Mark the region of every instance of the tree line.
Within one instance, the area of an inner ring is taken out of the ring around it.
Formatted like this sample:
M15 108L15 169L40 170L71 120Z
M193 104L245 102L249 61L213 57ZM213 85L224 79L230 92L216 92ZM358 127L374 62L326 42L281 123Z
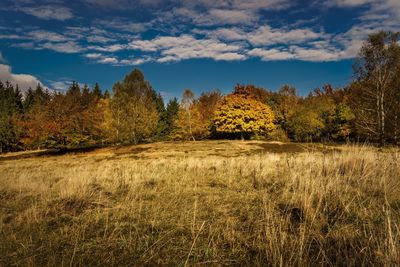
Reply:
M26 149L85 146L99 144L126 144L164 140L192 140L225 138L232 139L262 139L305 142L310 141L323 141L342 142L350 140L398 144L400 136L400 59L399 34L391 32L379 32L369 36L364 43L354 64L354 80L348 85L342 88L334 88L328 84L311 92L305 97L299 96L293 86L285 85L275 92L252 85L237 85L230 94L224 95L216 90L202 93L197 98L190 89L184 91L180 101L175 97L165 104L162 96L153 89L140 70L135 69L121 81L114 84L111 96L107 91L103 94L98 84L91 88L73 82L65 94L50 92L39 85L22 95L18 87L8 82L0 82L0 151L8 151Z

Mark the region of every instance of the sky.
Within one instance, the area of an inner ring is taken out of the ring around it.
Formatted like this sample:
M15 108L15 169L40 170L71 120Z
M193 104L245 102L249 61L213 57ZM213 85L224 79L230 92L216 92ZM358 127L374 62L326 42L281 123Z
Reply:
M399 31L400 27L400 0L149 0L0 0L0 80L19 84L22 91L40 83L52 90L65 91L73 80L91 86L98 82L102 90L111 90L114 83L120 80L134 68L139 68L153 87L166 98L179 97L185 88L189 88L198 94L203 91L218 89L225 93L230 92L236 84L252 84L276 91L284 84L295 85L300 95L305 95L310 91L327 83L337 87L344 86L352 80L352 65L363 42L369 34L379 30Z

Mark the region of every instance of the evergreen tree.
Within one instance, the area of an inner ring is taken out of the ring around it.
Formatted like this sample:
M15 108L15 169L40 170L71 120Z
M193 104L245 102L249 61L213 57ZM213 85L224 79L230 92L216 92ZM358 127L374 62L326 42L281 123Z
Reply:
M11 83L7 82L4 85L0 80L0 152L7 150L11 150L16 149L19 144L21 132L20 127L16 123L17 116L21 114L23 110L22 97L17 85L14 89L14 87Z
M34 102L34 92L30 87L25 94L25 99L24 97L23 103L24 111L25 113L29 111L29 109L33 106Z
M99 99L103 97L99 84L96 82L92 92L93 95Z
M165 134L168 135L170 134L173 128L173 123L177 116L179 109L179 104L177 99L176 97L174 98L169 100L166 110L166 124Z
M154 102L156 106L157 111L159 115L159 118L157 128L157 134L158 138L160 138L164 137L167 126L166 115L166 110L163 98L162 98L161 94L157 93L156 91L152 89L152 97Z
M110 95L109 91L107 90L104 92L103 99L110 99L111 96Z

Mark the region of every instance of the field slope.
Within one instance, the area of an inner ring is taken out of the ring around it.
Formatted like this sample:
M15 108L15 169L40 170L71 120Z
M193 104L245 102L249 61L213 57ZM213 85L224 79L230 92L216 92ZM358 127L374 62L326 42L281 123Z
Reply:
M206 141L185 143L168 142L125 147L104 148L80 153L16 153L0 155L0 266L22 265L35 266L109 266L202 265L253 266L394 266L400 264L400 154L398 150L380 150L365 146L335 146L271 143L256 141Z

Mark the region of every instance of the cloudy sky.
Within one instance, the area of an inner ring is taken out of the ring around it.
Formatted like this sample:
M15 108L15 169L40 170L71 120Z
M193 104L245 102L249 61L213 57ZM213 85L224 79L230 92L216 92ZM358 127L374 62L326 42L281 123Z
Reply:
M113 83L122 79L125 74L135 67L140 68L156 90L162 92L167 98L180 95L183 89L190 88L197 92L204 90L217 89L228 93L236 83L249 83L275 90L285 83L296 86L301 95L328 82L336 86L342 86L352 79L352 63L362 42L368 34L377 30L400 30L400 0L196 0L1 0L0 13L0 79L19 83L23 89L40 82L49 88L63 90L73 80L91 85L98 81L102 89L110 89Z

